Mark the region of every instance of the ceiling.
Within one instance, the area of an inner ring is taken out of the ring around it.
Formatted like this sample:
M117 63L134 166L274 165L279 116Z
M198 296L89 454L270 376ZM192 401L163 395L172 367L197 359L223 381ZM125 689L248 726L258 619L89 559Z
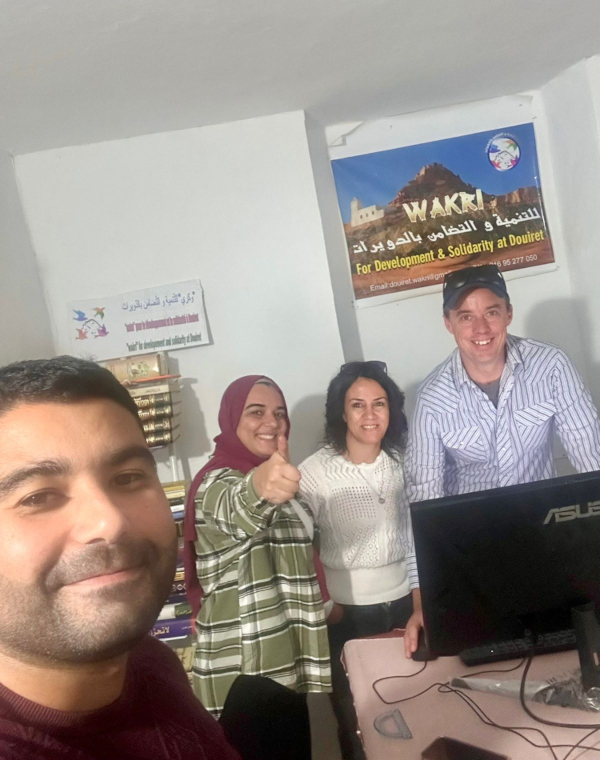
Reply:
M325 125L397 114L517 92L538 87L566 67L600 51L600 2L596 0L455 0L451 2L440 0L0 0L0 146L12 154L211 124L304 108Z

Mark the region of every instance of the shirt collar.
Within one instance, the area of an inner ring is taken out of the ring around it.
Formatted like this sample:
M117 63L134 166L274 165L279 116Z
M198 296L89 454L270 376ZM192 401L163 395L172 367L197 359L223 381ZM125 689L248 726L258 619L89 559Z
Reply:
M506 347L507 349L506 367L508 368L509 373L513 373L517 365L523 363L523 360L519 345L518 339L511 335L507 335ZM451 370L456 386L472 381L465 369L461 359L459 350L457 346L451 357Z
M514 372L516 366L523 363L523 359L519 343L519 339L511 335L507 335L507 359L506 364L510 372Z

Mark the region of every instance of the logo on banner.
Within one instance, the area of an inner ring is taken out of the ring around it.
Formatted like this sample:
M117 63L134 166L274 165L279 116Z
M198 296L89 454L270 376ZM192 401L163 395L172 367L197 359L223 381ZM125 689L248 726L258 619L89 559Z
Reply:
M512 169L519 163L520 157L520 147L514 138L504 133L499 133L490 140L487 146L487 153L489 161L496 170L501 171L506 171Z
M75 315L72 319L80 324L76 329L77 336L74 340L85 340L89 338L97 338L106 337L109 333L104 322L105 307L94 307L92 316L83 311L78 309L72 309Z

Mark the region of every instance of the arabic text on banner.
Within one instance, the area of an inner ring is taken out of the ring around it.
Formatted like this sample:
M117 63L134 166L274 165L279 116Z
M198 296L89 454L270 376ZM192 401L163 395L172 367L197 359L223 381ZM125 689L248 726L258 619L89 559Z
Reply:
M73 354L100 360L158 351L169 351L208 344L209 338L202 289L199 279L185 282L130 292L116 296L80 301L74 301L68 304L68 325Z
M533 123L526 123L510 127L394 149L333 160L332 165L347 242L355 299L365 299L424 287L441 282L445 273L467 265L495 263L504 271L538 266L555 261L542 199Z

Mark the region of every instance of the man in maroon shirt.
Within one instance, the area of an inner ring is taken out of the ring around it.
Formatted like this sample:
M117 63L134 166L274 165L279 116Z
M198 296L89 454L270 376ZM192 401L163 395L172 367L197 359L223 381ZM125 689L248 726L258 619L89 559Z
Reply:
M200 705L175 654L148 634L170 590L176 562L176 539L174 523L131 397L109 372L92 363L68 357L17 363L0 369L0 760L91 760L237 760L238 756L226 743L221 728Z

